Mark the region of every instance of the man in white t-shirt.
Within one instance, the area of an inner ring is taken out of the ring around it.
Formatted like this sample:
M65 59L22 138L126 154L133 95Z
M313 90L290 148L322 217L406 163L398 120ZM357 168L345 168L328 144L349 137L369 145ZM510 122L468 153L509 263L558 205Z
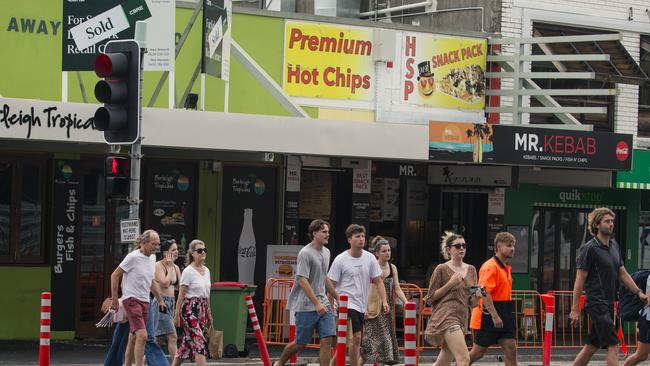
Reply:
M155 253L160 248L160 238L155 230L146 230L136 240L134 244L138 248L127 255L111 275L111 297L112 301L111 308L117 310L119 305L118 300L118 287L122 280L122 304L127 316L130 328L129 338L126 353L126 360L131 360L130 354L133 353L133 357L137 366L143 365L144 348L147 339L146 322L149 304L149 293L152 292L159 302L161 311L167 311L157 285L153 280L156 260Z
M364 249L365 243L365 229L362 225L351 224L346 230L346 235L350 248L337 256L332 264L328 273L328 277L333 283L339 295L343 294L348 295L348 321L352 326L352 337L349 352L351 366L362 366L362 359L360 355L360 348L364 316L367 307L369 286L372 282L378 289L384 312L388 313L390 311L383 282L381 276L382 272L374 255Z

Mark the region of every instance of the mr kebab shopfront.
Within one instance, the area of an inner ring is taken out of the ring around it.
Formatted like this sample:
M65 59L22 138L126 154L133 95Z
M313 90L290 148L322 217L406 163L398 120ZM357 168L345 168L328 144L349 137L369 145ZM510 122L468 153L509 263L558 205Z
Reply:
M608 206L616 212L615 234L625 260L630 261L638 257L638 238L640 193L633 191L625 191L612 188L612 171L630 171L632 160L632 135L600 132L591 132L504 125L482 125L454 124L441 125L433 121L430 125L430 160L460 161L469 163L509 165L513 166L513 185L505 189L504 204L490 201L490 211L487 216L488 237L487 244L478 249L488 257L493 253L492 240L496 232L507 230L517 237L517 248L513 261L514 287L520 289L537 289L541 292L552 290L570 290L575 276L575 258L580 245L592 237L587 228L587 214L595 207ZM460 138L449 139L458 133L449 130L461 130ZM631 268L637 268L634 260Z

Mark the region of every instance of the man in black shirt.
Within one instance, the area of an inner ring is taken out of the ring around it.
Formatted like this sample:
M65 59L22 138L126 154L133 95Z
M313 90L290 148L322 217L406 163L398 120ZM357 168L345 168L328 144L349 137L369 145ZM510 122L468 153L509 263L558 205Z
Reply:
M581 247L576 262L577 270L573 293L573 300L570 315L571 322L574 326L580 319L579 301L584 284L586 294L585 309L591 320L589 332L589 343L584 346L576 358L573 365L579 366L587 365L594 353L600 348L607 348L607 356L606 360L608 366L618 365L617 350L618 341L614 324L614 312L613 305L616 298L617 286L619 280L631 291L638 294L641 300L646 306L650 305L648 298L637 286L624 267L618 244L611 238L613 233L615 215L609 208L596 208L588 216L588 228L595 237Z

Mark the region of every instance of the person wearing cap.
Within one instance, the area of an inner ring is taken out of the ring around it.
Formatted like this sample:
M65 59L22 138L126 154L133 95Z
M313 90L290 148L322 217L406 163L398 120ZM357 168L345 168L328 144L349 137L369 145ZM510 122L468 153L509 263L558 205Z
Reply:
M470 352L470 364L475 362L482 357L490 346L496 344L500 345L504 352L506 366L512 366L517 364L516 337L514 310L512 299L512 281L511 268L507 260L514 258L516 239L512 234L507 232L501 232L496 235L494 240L495 254L492 258L483 263L479 271L478 286L483 287L486 295L479 301L479 306L473 309L470 323L470 327L474 330L474 344Z
M163 312L159 311L159 304L156 298L152 299L151 306L153 313L153 321L154 337L165 337L169 355L173 358L176 352L177 346L177 338L176 329L173 322L172 312L175 307L175 292L178 288L178 284L181 277L181 272L179 267L174 263L178 256L178 246L173 238L162 243L160 251L163 258L156 263L154 280L158 283L167 311Z

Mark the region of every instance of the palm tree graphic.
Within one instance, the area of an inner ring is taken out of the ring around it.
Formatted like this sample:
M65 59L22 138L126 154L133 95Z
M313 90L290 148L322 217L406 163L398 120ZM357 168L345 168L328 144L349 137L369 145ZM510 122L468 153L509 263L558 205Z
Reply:
M467 137L469 138L472 145L473 158L473 162L479 162L479 163L483 161L483 148L484 138L486 141L484 142L492 142L492 130L491 126L486 123L481 124L474 124L472 129L471 127L466 130Z

